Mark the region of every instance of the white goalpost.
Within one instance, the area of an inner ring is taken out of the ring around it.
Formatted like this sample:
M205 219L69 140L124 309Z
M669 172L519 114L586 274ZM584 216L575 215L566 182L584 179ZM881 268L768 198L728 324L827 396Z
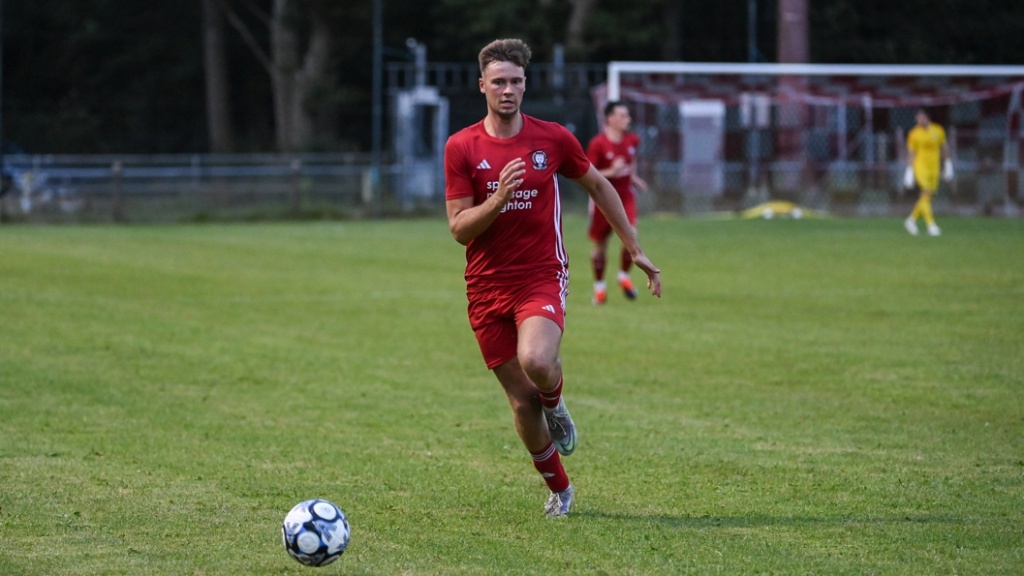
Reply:
M632 107L635 130L642 136L641 161L657 191L654 209L692 213L740 210L767 200L788 200L809 208L837 213L886 214L901 212L914 195L900 184L905 155L905 133L913 126L915 112L921 108L946 129L958 176L939 193L936 209L953 212L1018 215L1024 202L1024 105L1024 66L852 65L636 62L615 61L608 64L607 82L591 92L598 112L607 101L622 100Z

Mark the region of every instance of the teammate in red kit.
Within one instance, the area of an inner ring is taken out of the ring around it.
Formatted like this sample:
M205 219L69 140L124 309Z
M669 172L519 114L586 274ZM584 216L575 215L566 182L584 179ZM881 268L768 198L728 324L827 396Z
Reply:
M603 132L592 138L587 147L587 155L592 164L611 182L619 196L630 224L635 230L637 222L637 212L634 186L641 191L647 191L647 183L636 174L635 161L640 139L636 134L628 131L631 121L628 107L620 101L611 101L604 108L605 126ZM593 304L605 304L607 296L605 274L607 247L612 228L603 213L595 208L592 200L589 205L589 219L588 236L593 243L591 257L594 280ZM634 300L637 295L629 274L633 261L629 250L623 245L620 256L620 264L617 281L627 299Z
M518 434L551 492L544 509L551 518L567 515L575 493L558 454L569 455L576 449L577 433L562 396L563 377L559 351L564 325L565 301L568 285L568 259L563 243L558 177L559 173L584 187L629 251L635 264L646 273L651 294L661 296L660 272L644 254L612 185L593 167L575 137L560 125L526 116L520 110L531 52L527 44L516 38L492 41L479 53L480 90L486 97L487 115L482 121L457 132L448 140L445 150L446 208L451 234L466 247L466 275L469 319L488 369L492 369L507 395Z

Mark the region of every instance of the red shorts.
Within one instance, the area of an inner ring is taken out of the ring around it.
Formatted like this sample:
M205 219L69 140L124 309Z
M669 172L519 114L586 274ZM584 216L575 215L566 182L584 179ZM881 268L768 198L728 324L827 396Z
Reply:
M612 233L612 228L602 212L596 206L591 199L589 206L589 216L588 237L595 242L601 242L607 239ZM635 228L637 223L637 207L634 193L631 191L627 194L619 193L627 217L630 224Z
M542 316L551 319L564 331L565 303L568 287L567 279L554 278L550 280L533 281L497 287L475 288L468 292L469 304L468 308L470 324L474 331L488 369L492 369L517 356L518 327L527 317Z

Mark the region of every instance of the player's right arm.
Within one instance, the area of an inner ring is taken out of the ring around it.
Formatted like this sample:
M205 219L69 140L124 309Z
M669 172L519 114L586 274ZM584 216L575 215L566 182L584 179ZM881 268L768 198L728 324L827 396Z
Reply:
M607 178L619 177L622 164L622 158L616 158L617 162L609 163L605 160L604 155L605 150L601 143L602 141L600 136L595 136L590 141L585 152L587 157L590 161L601 174Z
M513 159L500 172L497 190L480 204L476 204L473 195L446 200L446 209L450 231L457 242L466 245L485 231L494 221L522 183L526 164L522 159Z
M916 144L914 138L914 132L912 128L908 133L906 140L907 162L908 167L913 165L913 164L916 153Z
M907 162L904 174L904 186L909 189L914 187L915 183L915 162L917 151L917 143L915 137L915 129L913 128L908 132L906 145L907 153Z
M606 168L599 170L599 173L607 178L618 178L630 174L630 169L623 157L617 156L612 161L610 165Z
M573 180L587 191L597 207L602 212L632 258L636 266L644 271L648 278L647 285L653 296L661 297L661 287L660 270L648 258L644 253L637 238L636 232L629 222L618 194L613 186L592 164L586 173Z

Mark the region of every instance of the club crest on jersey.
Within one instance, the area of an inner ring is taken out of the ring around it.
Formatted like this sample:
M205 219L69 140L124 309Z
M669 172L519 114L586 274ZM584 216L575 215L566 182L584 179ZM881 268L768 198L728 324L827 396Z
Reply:
M548 167L548 155L543 150L538 150L531 153L531 159L533 163L533 168L536 170L546 170Z

